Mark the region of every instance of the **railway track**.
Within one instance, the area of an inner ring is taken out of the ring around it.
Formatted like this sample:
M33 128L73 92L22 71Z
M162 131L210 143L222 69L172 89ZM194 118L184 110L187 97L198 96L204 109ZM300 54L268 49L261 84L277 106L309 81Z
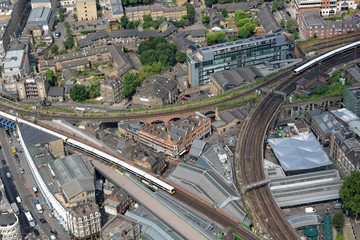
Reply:
M245 186L249 184L258 182L265 179L265 175L263 169L263 161L264 137L269 124L283 101L283 97L279 95L269 94L259 102L250 114L248 121L244 125L239 140L239 160L238 164L242 185ZM280 209L277 205L268 186L266 186L247 191L246 196L252 206L252 210L258 223L272 238L282 240L287 239L291 240L300 239L296 234L283 215ZM354 50L352 50L329 59L323 62L322 67L328 69L335 65L347 62L354 59ZM278 86L276 90L284 92L288 95L295 90L295 82L311 69L297 76L293 76ZM312 67L317 68L318 66Z

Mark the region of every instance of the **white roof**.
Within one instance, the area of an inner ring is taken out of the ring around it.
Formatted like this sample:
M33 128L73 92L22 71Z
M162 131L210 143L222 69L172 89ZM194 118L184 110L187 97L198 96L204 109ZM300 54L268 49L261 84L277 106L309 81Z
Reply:
M358 120L359 118L352 112L345 108L340 108L342 109L339 109L331 111L332 113L343 121L347 123L348 123L354 120Z
M24 54L24 50L14 50L12 51L8 51L6 54L4 61L4 68L10 68L19 67L21 66L21 62Z
M268 141L273 150L281 165L285 171L308 169L324 166L332 164L324 150L323 150L313 134L311 133L305 133L303 134L289 138L279 138L269 139Z

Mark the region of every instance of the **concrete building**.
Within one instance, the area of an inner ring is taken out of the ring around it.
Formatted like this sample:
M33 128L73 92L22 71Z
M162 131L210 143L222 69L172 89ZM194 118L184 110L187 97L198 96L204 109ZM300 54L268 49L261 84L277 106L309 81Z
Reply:
M78 19L80 21L96 20L97 18L97 10L96 1L94 0L76 0L76 7Z
M202 85L210 81L210 74L226 70L230 70L246 66L256 65L261 63L287 59L289 53L294 47L293 43L289 42L283 34L279 33L275 33L273 34L240 40L234 42L224 43L206 47L200 48L197 52L188 54L187 56L189 76L189 82L192 87Z
M327 146L330 144L331 132L334 130L340 129L343 125L336 120L330 113L326 112L317 111L315 110L316 111L311 111L306 113L311 119L310 125L311 129L317 138L323 146Z
M179 120L166 125L162 124L158 125L154 124L150 125L151 124L122 123L119 124L119 133L124 136L130 138L154 149L159 152L165 153L169 158L169 160L178 161L181 155L190 150L191 145L195 139L202 139L211 134L211 120L199 112L195 112L194 115Z
M223 72L215 73L210 75L210 92L216 96L223 94L227 91L232 90L251 83L255 81L263 76L259 70L254 66L246 67L237 69L224 71Z
M104 240L120 239L127 240L136 240L140 239L140 233L141 233L140 229L139 222L134 220L133 219L123 215L118 214L112 218L103 226L101 235L101 239Z
M332 132L331 138L330 149L330 154L337 164L344 168L349 175L351 171L360 171L360 143L357 139L353 137L353 133L350 129L346 127Z
M38 25L42 26L43 31L49 31L51 28L52 27L51 16L52 13L50 8L44 7L38 7L32 9L26 24L27 28L29 26Z
M88 203L82 206L78 206L68 211L67 215L68 219L68 227L69 231L70 239L75 240L91 240L100 239L101 225L101 216L98 205L94 203Z
M0 208L0 233L1 239L8 240L21 240L22 236L20 230L20 225L18 217L16 215L11 207L9 202L6 196L5 189L2 181L0 178L0 203L1 201Z
M305 11L300 14L299 22L300 36L305 40L316 35L317 39L326 39L348 34L359 31L359 29L357 26L356 21L352 19L348 20L342 20L323 22L322 18L318 12L314 10L310 11Z
M64 100L64 88L62 87L50 87L48 88L47 97L48 101L55 102L63 102Z
M114 75L109 77L103 82L101 82L100 87L100 94L102 98L103 96L103 100L108 101L112 103L118 102L122 95L123 85L123 80L119 77L116 75Z
M109 6L111 10L111 15L112 13L111 19L120 19L124 14L124 9L121 0L111 0L108 2L110 2Z
M125 7L125 15L127 16L130 21L139 20L143 21L143 16L146 15L151 15L153 19L157 19L161 17L165 18L169 20L174 20L178 21L181 20L184 15L187 15L187 10L185 6L173 7L151 6L138 6L134 7Z
M19 98L20 99L22 100L30 98L35 98L41 100L43 100L47 98L47 92L49 85L48 81L47 80L40 77L35 77L31 78L20 78L16 84L17 84L17 90Z
M178 96L177 81L171 78L163 76L153 76L145 79L139 87L137 88L132 100L134 105L141 105L149 108L153 108L159 106L163 106L169 104L176 103Z
M322 0L318 1L308 0L292 0L290 5L294 8L296 16L300 16L300 14L306 11L315 11L322 15L323 16L333 16L339 11L346 11L351 8L355 10L357 6L360 2L359 0L353 0L349 1L343 0L334 0L330 1Z
M52 1L50 0L31 0L31 5L32 9L42 7L51 9L52 5Z
M12 51L8 51L3 61L2 73L2 77L6 79L7 78L13 79L15 75L15 77L23 77L29 74L30 68L28 54L25 50L14 50Z
M132 200L129 196L124 189L115 189L111 194L107 196L104 202L104 208L105 212L112 215L123 214L128 208Z
M77 1L73 0L59 0L57 3L59 8L60 6L64 8L65 8L67 13L72 13L76 11L76 6L75 2Z
M350 88L346 88L344 92L344 97L343 104L346 108L354 113L359 117L360 117L360 87L354 87Z

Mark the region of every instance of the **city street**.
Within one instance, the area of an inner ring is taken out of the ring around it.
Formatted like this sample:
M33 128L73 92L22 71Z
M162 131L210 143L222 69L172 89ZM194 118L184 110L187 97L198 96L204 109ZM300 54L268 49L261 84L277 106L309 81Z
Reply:
M0 128L0 141L2 148L0 152L0 158L6 160L6 165L1 165L1 176L5 186L10 203L16 202L16 197L19 195L22 201L18 206L20 210L30 211L37 224L35 228L39 231L40 235L36 236L30 227L23 212L20 214L19 218L21 226L21 233L31 239L41 239L46 240L50 239L51 234L50 230L55 229L58 234L58 239L63 239L61 240L69 239L69 236L58 223L58 222L49 215L49 211L40 193L37 198L44 210L43 214L39 214L33 202L35 195L31 187L37 186L26 161L22 153L22 149L19 142L17 141L13 134L12 135L13 144L9 144L6 132L4 128ZM17 153L20 159L20 164L17 164L15 160L14 155L10 150L11 146L15 146L18 151ZM7 171L11 172L12 177L9 180L6 176ZM25 169L25 174L20 173L20 168ZM40 218L45 219L47 223L41 223Z

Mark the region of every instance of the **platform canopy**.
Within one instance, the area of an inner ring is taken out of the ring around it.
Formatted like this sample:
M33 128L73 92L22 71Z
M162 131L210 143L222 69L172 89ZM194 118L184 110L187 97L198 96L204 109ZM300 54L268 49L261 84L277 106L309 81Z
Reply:
M284 171L289 171L309 169L330 165L332 164L324 150L321 147L319 143L313 134L314 133L305 133L300 135L288 138L278 138L268 139L268 141L280 163Z

